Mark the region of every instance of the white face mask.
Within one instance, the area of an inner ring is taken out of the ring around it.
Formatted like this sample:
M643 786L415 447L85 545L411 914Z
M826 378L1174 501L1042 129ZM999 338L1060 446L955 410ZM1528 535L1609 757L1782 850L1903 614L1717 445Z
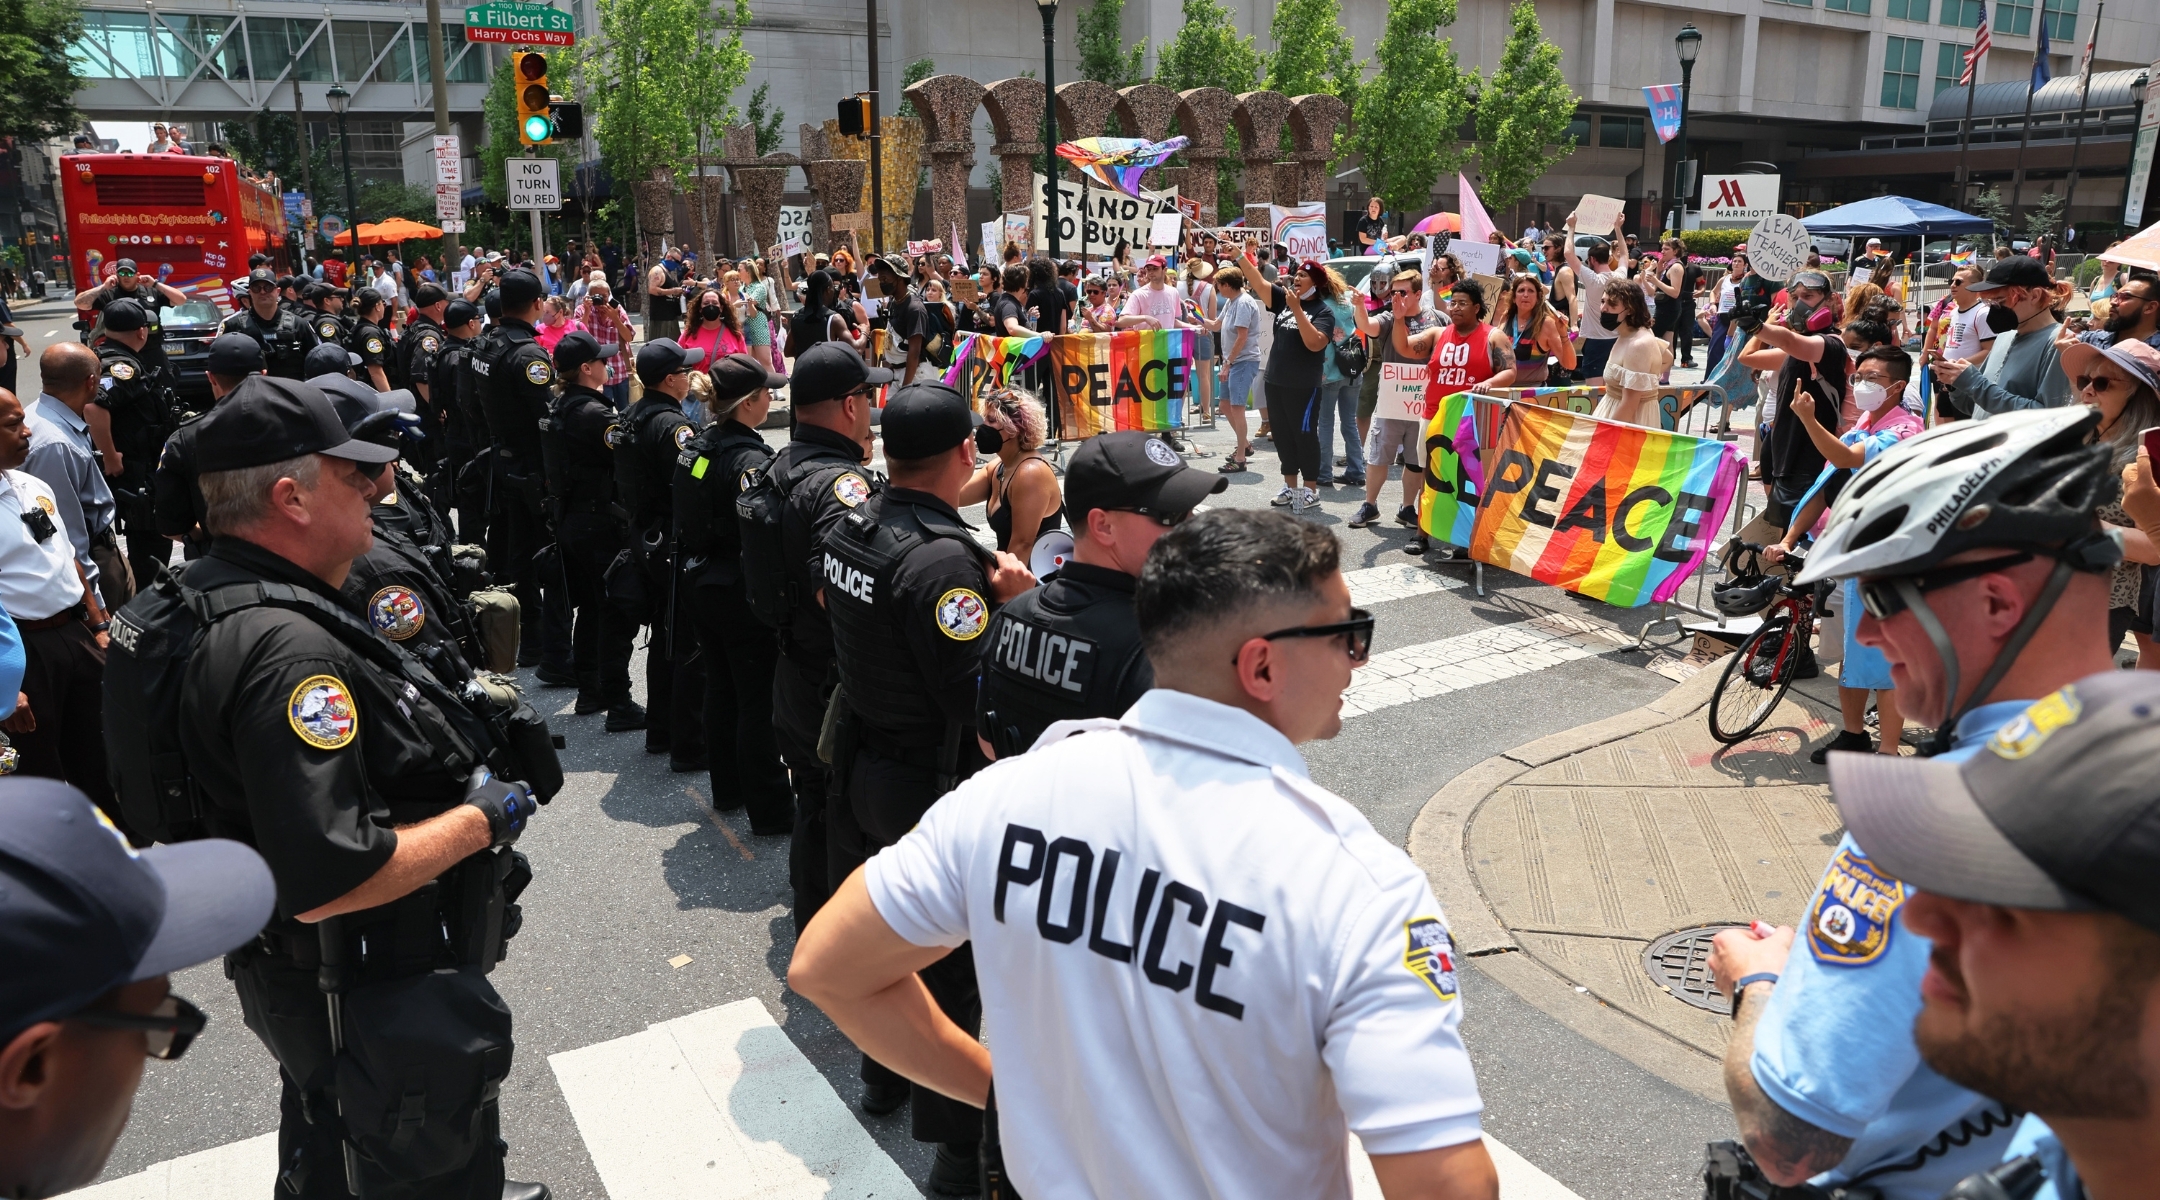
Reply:
M1314 295L1316 290L1314 286L1307 282L1296 294L1301 301L1308 300Z
M1873 412L1881 408L1887 401L1890 392L1882 385L1871 381L1857 380L1852 384L1853 397L1857 406L1864 412Z

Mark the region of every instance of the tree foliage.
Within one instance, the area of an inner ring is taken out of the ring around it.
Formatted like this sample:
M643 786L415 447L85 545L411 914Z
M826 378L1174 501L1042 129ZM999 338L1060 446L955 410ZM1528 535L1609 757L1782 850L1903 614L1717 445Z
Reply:
M920 115L912 103L905 95L906 89L936 74L936 66L932 58L924 57L912 61L904 67L900 87L902 99L895 111L896 117L915 118Z
M1455 136L1470 113L1469 84L1473 76L1458 66L1451 39L1439 37L1439 30L1456 20L1456 0L1390 0L1386 26L1376 46L1377 74L1360 89L1350 133L1342 149L1362 154L1367 185L1390 210L1408 213L1424 208L1434 183L1443 173L1458 171L1470 152Z
M771 106L769 99L769 83L761 82L751 95L746 111L746 119L754 128L757 154L762 157L779 149L782 143L785 115L784 110Z
M1255 89L1262 61L1251 37L1239 38L1229 10L1217 0L1181 0L1184 23L1177 34L1158 53L1156 82L1177 91L1206 86L1220 87L1234 95ZM1227 154L1218 165L1218 216L1226 218L1239 213L1235 198L1239 171L1237 131L1233 128L1223 131Z
M2025 215L2026 222L2025 237L2034 242L2045 236L2061 236L2064 199L2062 194L2050 190L2042 192Z
M306 149L304 157L307 170L303 171L302 130L291 114L267 109L258 111L252 119L222 121L220 128L221 139L234 159L255 172L277 176L288 189L298 190L305 178L320 196L333 195L330 185L338 162L332 157L338 145L334 136Z
M1522 199L1547 169L1574 150L1574 138L1563 140L1579 99L1568 85L1561 68L1561 48L1545 38L1532 0L1516 0L1510 15L1510 29L1500 61L1482 90L1476 108L1479 164L1483 179L1483 197L1488 206L1507 207Z
M1996 226L1989 234L1991 252L1998 243L2000 235L2008 231L2012 217L2008 203L1997 187L1991 186L1972 198L1967 206L1971 213L1988 219Z
M1355 44L1343 27L1340 0L1278 0L1270 28L1275 50L1263 58L1263 87L1290 96L1321 93L1334 95L1355 106L1364 64L1355 57Z
M1128 48L1123 42L1122 15L1126 0L1096 0L1092 7L1077 14L1076 28L1081 78L1104 83L1118 90L1144 81L1145 39Z
M0 0L0 135L34 139L62 136L76 128L81 118L72 100L83 80L68 52L82 35L81 6L68 0Z

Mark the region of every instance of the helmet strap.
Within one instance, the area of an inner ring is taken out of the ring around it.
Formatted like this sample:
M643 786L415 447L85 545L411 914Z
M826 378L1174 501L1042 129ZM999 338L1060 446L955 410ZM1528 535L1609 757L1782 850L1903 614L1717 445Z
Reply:
M1924 626L1944 661L1949 687L1948 712L1925 749L1933 755L1948 749L1953 730L1962 717L1981 704L2004 677L2066 589L2073 573L2079 569L2066 559L2058 558L2047 580L2028 611L2002 647L1988 671L1962 705L1957 703L1959 669L1954 649L1936 616L1926 607L1913 583L1900 579L1899 590Z

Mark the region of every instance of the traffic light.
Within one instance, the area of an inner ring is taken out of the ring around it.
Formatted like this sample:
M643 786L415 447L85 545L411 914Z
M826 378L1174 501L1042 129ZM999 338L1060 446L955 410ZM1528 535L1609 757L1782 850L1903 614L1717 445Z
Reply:
M859 95L840 100L838 108L838 129L842 135L861 136L870 131L870 98L866 95Z
M550 112L552 100L548 84L546 55L529 51L514 51L512 55L513 85L516 90L518 128L520 141L527 146L548 144L554 138L554 124Z
M555 137L565 139L573 139L582 138L584 131L584 120L581 103L573 102L555 102L552 109Z

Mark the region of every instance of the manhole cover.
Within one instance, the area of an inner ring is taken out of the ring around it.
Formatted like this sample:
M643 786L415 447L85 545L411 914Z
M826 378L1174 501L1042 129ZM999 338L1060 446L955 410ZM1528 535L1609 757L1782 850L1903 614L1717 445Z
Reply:
M1643 952L1642 963L1649 977L1676 998L1695 1007L1725 1015L1731 1012L1730 1000L1716 991L1708 962L1712 940L1722 930L1746 926L1720 924L1680 930L1656 938Z

